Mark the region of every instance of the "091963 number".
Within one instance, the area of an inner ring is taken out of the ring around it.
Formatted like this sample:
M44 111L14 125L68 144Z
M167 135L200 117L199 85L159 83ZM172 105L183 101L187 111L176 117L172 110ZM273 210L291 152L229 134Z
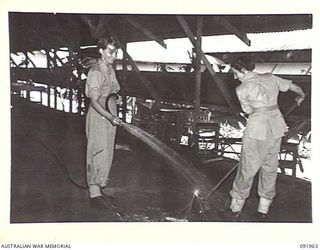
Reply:
M318 244L301 244L299 245L301 249L317 249L318 248Z

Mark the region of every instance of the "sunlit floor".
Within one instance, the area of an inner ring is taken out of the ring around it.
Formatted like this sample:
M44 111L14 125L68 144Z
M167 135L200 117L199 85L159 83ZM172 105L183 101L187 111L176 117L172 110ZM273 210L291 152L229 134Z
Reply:
M128 222L132 221L141 222L190 221L227 222L232 221L249 222L258 221L255 214L258 202L255 181L251 194L246 203L240 218L235 219L228 213L228 195L234 176L234 172L216 191L219 196L218 204L211 203L204 209L200 209L202 201L194 196L194 191L189 183L153 151L143 144L122 131L118 130L117 147L108 185L104 192L114 197L112 201L113 205L110 209L103 210L90 207L87 191L85 187L85 146L84 123L83 118L57 115L42 109L21 107L13 107L12 112L12 138L11 223L73 222ZM291 176L279 175L277 185L277 195L270 212L267 222L312 222L311 197L311 182L301 179L296 179ZM196 164L197 169L206 174L215 185L234 166L235 162L227 159L203 164ZM191 155L180 152L185 157L189 157L191 161L195 160ZM194 197L193 207L187 209ZM221 208L221 200L224 206Z

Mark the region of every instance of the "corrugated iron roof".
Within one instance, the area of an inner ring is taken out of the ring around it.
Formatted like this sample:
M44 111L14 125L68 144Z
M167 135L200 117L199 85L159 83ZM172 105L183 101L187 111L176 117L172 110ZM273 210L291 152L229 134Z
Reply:
M95 44L98 37L111 34L112 30L116 33L120 41L125 42L146 41L151 39L138 29L128 22L129 18L153 34L160 39L176 38L187 37L179 24L175 15L149 15L145 14L141 15L89 14L47 13L27 13L9 12L10 47L11 52L30 50L38 50L42 48L65 47L63 46L76 47ZM203 15L203 30L202 34L206 36L232 34L220 23L217 18L222 18L230 24L237 28L238 32L252 33L287 31L312 28L312 14L277 14L267 15ZM192 30L195 34L198 15L183 15Z

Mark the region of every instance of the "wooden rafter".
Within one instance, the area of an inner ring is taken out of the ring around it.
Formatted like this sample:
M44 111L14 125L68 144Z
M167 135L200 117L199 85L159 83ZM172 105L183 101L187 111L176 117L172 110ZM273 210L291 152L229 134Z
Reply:
M242 41L248 46L252 45L251 44L251 41L247 38L247 34L243 32L242 32L227 20L224 18L216 15L215 20L218 22L225 28L229 31L233 33Z
M155 89L151 86L147 80L140 72L136 63L132 58L126 51L124 54L125 58L127 58L128 62L133 68L133 69L137 74L140 80L149 92L156 102L156 103L159 102L160 98Z
M225 98L228 104L231 108L234 113L238 113L240 111L239 110L235 105L230 94L227 89L226 90L225 84L216 74L201 48L196 52L198 52L208 71L216 83L219 89ZM177 19L183 29L188 37L195 48L197 47L197 41L192 33L192 32L184 18L181 16L176 16Z
M311 59L312 51L311 49L298 49L294 50L283 50L269 51L235 52L208 52L204 54L209 55L219 59L227 63L229 63L240 56L245 56L249 57L256 63L311 63Z
M32 64L34 68L35 67L36 69L36 65L35 64L31 59L28 54L30 52L25 52L26 60Z
M310 66L307 71L304 72L305 74L306 75L310 74L311 70L312 67Z
M53 49L51 49L47 51L49 52L47 54L46 52L47 59L48 61L53 63L53 65L55 68L59 68L58 62L63 66L64 64L62 60L57 54L57 50ZM50 54L51 52L52 54L52 55Z
M155 35L150 31L132 18L133 17L127 16L123 16L124 21L125 20L134 27L139 30L149 38L155 41L160 44L160 45L166 49L167 47L167 46L163 40Z
M14 64L16 68L17 67L21 67L13 60L12 55L12 53L10 53L10 62Z

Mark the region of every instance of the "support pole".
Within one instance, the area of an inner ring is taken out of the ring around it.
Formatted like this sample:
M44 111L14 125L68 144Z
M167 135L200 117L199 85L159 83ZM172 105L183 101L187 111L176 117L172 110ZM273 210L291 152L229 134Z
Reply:
M201 105L201 99L200 101L201 95L201 57L199 52L201 49L202 37L203 17L199 16L197 20L197 37L195 50L196 54L195 61L196 70L195 81L195 96L194 117L194 122L193 126L194 134L194 140L195 150L198 151L198 145L199 133L197 123L198 125Z
M48 84L47 93L48 98L47 99L47 105L49 109L51 106L51 86L52 85Z
M51 87L50 83L46 83L48 84L47 93L47 105L49 109L51 106ZM49 72L50 70L50 55L48 49L45 49L45 51L47 59L47 68Z
M57 87L54 87L54 109L57 109L57 98L58 94Z
M198 52L200 56L211 76L216 83L219 89L225 98L228 104L231 108L233 112L233 113L238 114L239 112L239 108L237 108L233 101L231 96L226 87L224 82L217 76L212 67L210 63L201 49ZM183 29L193 45L195 47L197 46L197 42L192 33L192 32L184 18L181 16L176 16L177 19Z
M72 113L73 107L73 90L70 86L69 91L69 112Z
M40 91L40 103L43 104L43 91Z
M77 112L80 116L82 112L82 95L80 87L78 85L77 89L77 93L76 91L77 95L77 106L78 104L77 108Z

